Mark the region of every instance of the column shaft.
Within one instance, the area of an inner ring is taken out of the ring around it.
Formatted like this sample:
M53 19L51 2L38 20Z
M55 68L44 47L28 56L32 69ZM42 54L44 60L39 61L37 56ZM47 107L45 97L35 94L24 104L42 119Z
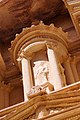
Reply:
M48 51L48 56L50 67L50 73L49 71L50 75L50 83L53 84L54 88L54 90L58 90L62 88L62 83L60 75L58 66L56 57L55 53L52 49L48 48L47 53Z
M71 65L72 71L74 76L75 82L78 82L79 80L79 76L77 71L75 62L73 61L72 60Z
M8 107L9 105L9 93L6 89L4 94L5 102L5 107Z
M23 78L23 82L24 96L24 100L27 101L28 99L27 95L29 92L31 88L31 81L30 77L31 79L30 72L30 61L24 58L22 58L22 70Z
M65 72L67 79L67 84L71 84L75 82L72 70L70 64L70 60L68 59L63 63L65 71Z
M0 109L3 109L5 107L4 98L4 89L2 88L0 88Z

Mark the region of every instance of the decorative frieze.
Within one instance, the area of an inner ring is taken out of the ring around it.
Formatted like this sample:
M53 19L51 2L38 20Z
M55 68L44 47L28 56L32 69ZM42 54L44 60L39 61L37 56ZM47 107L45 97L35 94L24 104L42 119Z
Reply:
M9 49L12 56L12 58L15 64L18 65L17 60L19 56L18 56L22 51L22 49L24 49L31 44L37 42L42 42L40 41L45 42L48 41L46 42L58 43L56 42L62 43L65 47L69 47L67 46L68 38L67 34L63 32L61 28L57 28L53 25L51 24L50 26L46 25L44 25L41 21L39 25L28 28L25 28L25 30L17 36L11 45L11 48Z

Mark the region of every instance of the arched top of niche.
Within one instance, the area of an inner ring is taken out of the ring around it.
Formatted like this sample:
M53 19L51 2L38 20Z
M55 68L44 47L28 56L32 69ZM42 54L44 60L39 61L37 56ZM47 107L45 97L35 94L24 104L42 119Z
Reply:
M14 41L11 42L11 48L9 49L12 56L12 58L15 64L17 65L17 60L19 56L18 56L21 51L29 45L36 42L42 42L40 41L45 42L52 42L54 45L54 43L57 44L55 43L62 44L67 50L68 46L67 44L68 42L68 37L67 33L63 32L61 27L59 28L55 27L54 24L46 25L44 25L42 21L39 23L40 24L36 26L32 25L32 26L28 28L24 28L22 32L20 34L16 35L16 39L15 37Z

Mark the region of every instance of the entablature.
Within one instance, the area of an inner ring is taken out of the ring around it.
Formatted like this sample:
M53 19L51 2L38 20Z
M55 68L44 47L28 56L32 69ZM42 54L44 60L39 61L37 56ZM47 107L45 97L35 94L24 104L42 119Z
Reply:
M22 34L21 32L18 36L17 34L15 40L11 42L11 48L9 49L11 53L13 61L16 65L18 65L17 60L18 59L21 52L22 50L23 52L25 48L31 44L33 44L37 42L45 42L45 44L48 42L50 42L54 44L59 43L57 44L62 44L67 50L68 46L68 43L67 45L68 41L68 34L64 32L63 32L62 28L56 28L52 23L49 27L49 25L44 25L42 22L42 20L39 25L35 26L33 25L29 28L27 28L23 29Z
M80 88L79 90L80 86L80 82L76 82L78 83L75 83L66 87L61 89L61 90L54 92L53 92L50 94L39 95L31 99L27 102L23 102L13 106L0 111L0 117L4 119L2 120L15 120L13 119L19 120L28 119L41 120L45 120L49 119L51 120L51 118L56 120L58 119L62 120L63 119L67 120L75 117L78 118L80 117L79 115L80 113Z

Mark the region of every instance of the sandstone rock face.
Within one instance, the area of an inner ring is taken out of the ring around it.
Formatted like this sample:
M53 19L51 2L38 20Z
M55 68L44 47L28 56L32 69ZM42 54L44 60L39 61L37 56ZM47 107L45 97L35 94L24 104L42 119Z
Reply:
M0 42L1 40L4 41L8 41L14 39L14 37L16 33L20 33L21 32L23 27L30 26L32 24L36 24L41 20L43 20L46 24L46 22L50 21L50 18L54 18L53 17L62 13L65 13L66 9L62 1L63 0L1 0L0 3Z

